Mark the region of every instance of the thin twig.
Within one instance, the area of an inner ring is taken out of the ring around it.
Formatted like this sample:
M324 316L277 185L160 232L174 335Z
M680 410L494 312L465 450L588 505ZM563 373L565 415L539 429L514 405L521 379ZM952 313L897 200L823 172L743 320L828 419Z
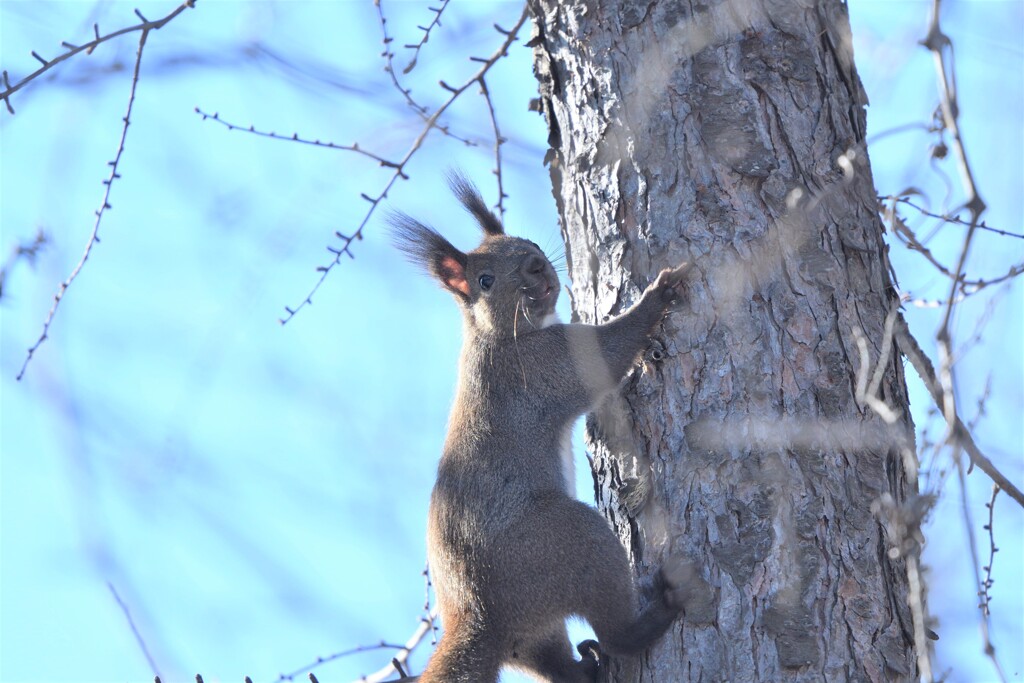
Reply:
M274 683L284 683L293 681L305 672L314 680L312 669L351 655L385 649L395 650L396 654L389 663L376 672L360 678L360 683L379 683L389 676L397 672L405 679L405 670L410 655L422 642L427 632L433 632L438 616L436 610L431 610L425 616L420 618L420 622L414 632L404 644L395 644L383 642L373 645L355 647L320 658L291 672L280 674Z
M432 615L436 614L431 606L431 601L432 581L428 563L423 570L425 597L423 608L423 614L425 618L433 619ZM434 619L435 625L431 632L431 644L436 646L437 642L437 634L436 619Z
M433 7L428 8L434 15L433 20L425 27L421 26L417 27L423 31L423 35L416 44L405 44L404 48L414 50L409 64L403 69L403 74L407 74L413 70L416 65L420 51L429 40L431 31L436 27L440 27L440 18L451 0L442 0L440 7L435 8Z
M156 21L144 21L137 25L127 27L100 37L98 25L94 24L94 39L81 45L74 45L65 41L61 43L66 52L50 60L46 60L33 51L32 55L43 65L38 69L11 86L8 73L5 69L2 73L4 89L0 94L0 100L4 101L10 114L15 114L8 98L24 86L55 66L83 52L90 54L98 45L125 34L141 30L145 34L152 30L158 30L186 9L195 7L196 0L186 0L168 15ZM143 17L136 11L137 16Z
M988 564L982 568L985 572L985 577L980 587L981 607L986 617L989 617L991 613L990 606L991 598L989 591L993 584L992 573L995 553L999 550L995 544L994 533L994 507L996 498L1000 490L998 484L993 484L991 497L986 506L988 510L988 519L987 524L983 527L988 533L990 545Z
M1010 283L1006 283L987 299L984 310L973 321L973 330L971 335L966 341L962 342L956 354L956 358L963 358L972 348L981 344L987 327L992 321L997 319L996 314L1002 299L1012 290ZM968 429L973 430L982 416L985 407L984 403L987 399L991 389L990 382L992 373L989 373L984 390L978 404L979 412L966 423Z
M932 11L927 35L922 43L934 56L940 94L940 103L944 126L951 136L953 149L957 157L962 183L967 200L964 205L972 214L971 225L977 226L975 213L979 217L986 207L977 190L962 140L958 124L959 109L957 99L955 73L951 63L947 71L945 59L946 50L953 53L952 41L941 31L940 20L941 0L933 0Z
M951 344L950 323L955 303L956 294L981 214L985 211L986 206L977 189L958 125L959 112L954 68L951 63L947 68L946 53L953 54L952 41L942 32L940 24L941 0L933 0L928 32L922 44L932 52L937 74L943 124L951 137L952 147L957 157L963 190L967 199L964 206L970 213L970 221L952 278L951 289L936 338L940 356L940 367L938 375L943 389L941 408L945 415L948 427L948 436L952 441L954 426L958 422L955 382Z
M393 65L394 54L391 50L391 44L394 40L389 34L387 28L387 21L382 4L382 0L374 0L374 5L377 10L379 25L381 29L384 48L381 56L385 58L385 70L389 75L393 85L404 97L408 105L420 115L425 117L429 111L428 107L417 102L411 95L411 89L403 87L398 78Z
M885 216L888 221L893 234L900 238L908 248L921 254L940 272L947 277L953 280L953 298L944 300L944 304L948 310L951 301L957 304L963 297L955 297L957 289L965 296L976 293L986 287L1000 283L1018 276L1024 273L1024 262L1012 265L1005 274L987 279L982 278L971 280L966 279L961 269L958 278L956 273L948 268L919 240L914 232L896 212L894 202L885 208ZM962 260L957 266L962 269Z
M334 234L342 243L337 247L327 246L333 258L328 264L317 268L320 276L306 296L297 306L285 306L286 315L278 321L283 325L288 323L300 309L312 304L312 298L322 285L331 270L341 262L342 256L354 257L350 249L353 242L362 239L364 229L376 209L396 182L400 179L407 179L405 167L420 148L431 131L437 128L436 124L440 117L458 98L462 93L485 76L492 66L505 55L529 16L528 8L524 5L522 13L514 27L508 31L501 31L505 38L496 51L484 61L480 69L459 87L453 87L442 82L441 85L451 93L448 99L426 119L420 132L409 148L405 155L397 164L392 175L379 194L374 197L365 194L360 195L370 203L370 207L353 233L346 235L339 231Z
M983 644L983 651L991 660L999 678L1003 683L1007 680L995 652L995 648L991 640L987 606L980 588L982 583L979 565L979 558L973 524L967 492L966 472L961 458L958 454L955 459L961 494L961 509L964 519L965 528L967 532L969 548L975 580L975 593L980 598L978 606L980 611L979 623Z
M931 361L914 338L903 316L899 316L894 326L894 334L901 351L909 360L921 378L936 404L941 410L944 398L943 389ZM1024 508L1024 495L979 449L970 433L958 416L951 427L953 436L959 444L968 454L972 463L984 472L1002 489Z
M42 332L36 342L28 349L26 357L16 378L19 382L23 377L29 363L38 349L47 339L49 329L66 292L82 270L91 253L94 246L99 243L99 230L102 219L106 211L112 208L109 202L111 190L115 180L121 177L117 171L124 149L138 82L144 46L150 29L144 28L141 34L134 67L129 98L116 154L113 160L108 162L111 169L108 178L103 181L106 187L101 205L95 212L94 225L81 258L67 279L63 281L54 297L53 303L44 323ZM161 26L175 14L173 14L161 22ZM187 2L182 8L192 5Z
M388 74L393 85L402 95L410 107L425 121L430 120L428 107L417 102L412 96L412 88L406 88L400 81L394 67L393 60L396 54L390 50L394 39L389 34L387 28L387 21L381 0L374 0L374 4L377 10L379 24L381 29L384 48L382 55L385 60L385 70ZM443 134L470 146L477 146L476 142L453 133L447 125L437 125L437 119L433 118L434 124ZM403 73L409 73L407 68Z
M282 135L275 132L267 132L256 129L253 125L246 127L232 123L220 117L219 113L208 113L195 106L194 111L204 120L211 120L225 127L229 130L237 130L257 136L279 140L345 151L351 151L377 161L383 167L396 168L397 164L363 148L357 143L346 145L318 139L310 139L300 136L297 132L290 135Z
M499 218L503 219L505 210L503 201L508 195L504 192L503 181L501 147L507 140L501 134L496 113L485 78L481 76L479 80L481 95L485 98L495 139L494 148L495 162L496 166L493 171L497 178L498 192L498 201L496 205Z
M438 616L436 609L431 611L426 618L421 618L420 623L417 628L396 656L390 663L374 673L359 679L359 683L380 683L393 674L398 673L405 679L405 674L402 669L406 664L410 655L423 640L428 632L433 632Z
M935 213L914 203L905 196L890 195L888 196L878 196L879 202L891 202L904 204L914 209L923 215L940 220L946 223L952 223L967 227L969 227L970 223L959 218L959 215L941 214ZM997 234L997 235L1024 239L1024 234L1003 230L989 226L983 221L976 226L977 229L988 231Z
M315 668L346 657L361 653L377 651L378 650L391 650L402 651L407 645L388 643L383 641L373 645L357 646L344 651L340 651L324 657L317 657L316 660L296 669L289 673L282 673L275 679L275 683L290 682L303 675L309 673L311 669Z
M111 581L107 581L107 586L124 615L132 632L154 675L157 681L161 680L158 667L132 617L128 606L122 599Z

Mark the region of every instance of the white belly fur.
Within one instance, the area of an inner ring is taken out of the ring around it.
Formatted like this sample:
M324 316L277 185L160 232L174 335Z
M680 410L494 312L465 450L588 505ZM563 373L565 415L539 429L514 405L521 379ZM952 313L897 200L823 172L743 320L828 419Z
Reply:
M571 422L564 427L559 440L559 457L561 462L562 470L566 493L572 498L576 498L575 471L572 444L572 431L573 425Z
M564 426L559 441L558 455L561 462L565 491L571 498L576 498L575 470L572 446L572 437L573 421ZM544 328L560 322L560 318L556 312L552 312L542 319L540 327Z
M557 312L553 311L543 318L540 323L540 330L554 324L561 322L560 318Z

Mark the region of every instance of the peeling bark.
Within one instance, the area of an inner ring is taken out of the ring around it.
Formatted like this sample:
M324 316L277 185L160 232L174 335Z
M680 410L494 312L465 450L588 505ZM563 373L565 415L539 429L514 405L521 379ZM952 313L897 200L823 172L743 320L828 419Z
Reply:
M696 557L718 594L715 614L688 615L644 658L612 662L609 681L893 681L914 679L916 668L904 565L887 554L888 543L870 505L886 492L899 502L917 490L904 471L897 447L913 437L901 364L888 357L879 397L903 415L897 425L889 426L856 400L857 329L864 333L877 363L887 313L895 302L864 140L866 98L854 67L847 11L839 0L756 0L727 2L530 0L535 20L535 64L551 148L547 157L563 227L575 318L598 323L630 306L661 268L692 260L698 269L688 308L667 318L657 339L621 392L587 419L598 504L631 552L639 574L647 574L670 552Z

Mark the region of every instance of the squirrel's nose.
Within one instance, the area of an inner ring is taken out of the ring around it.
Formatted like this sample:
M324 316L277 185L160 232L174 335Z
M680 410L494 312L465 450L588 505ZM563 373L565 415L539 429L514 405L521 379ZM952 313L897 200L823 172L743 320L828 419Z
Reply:
M525 264L525 271L530 274L535 275L539 275L544 272L547 261L542 257L538 255L531 255Z

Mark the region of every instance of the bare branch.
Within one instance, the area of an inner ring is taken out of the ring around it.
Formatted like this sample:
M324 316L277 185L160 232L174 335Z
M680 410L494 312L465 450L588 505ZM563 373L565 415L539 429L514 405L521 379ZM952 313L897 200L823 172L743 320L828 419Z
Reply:
M156 680L160 680L160 675L158 667L132 617L129 609L118 593L112 582L107 581L107 585L110 591L123 613L134 636L136 641L150 666Z
M959 423L950 330L949 328L957 292L976 228L986 207L977 190L958 126L958 106L956 90L955 73L951 62L947 69L946 56L948 52L952 63L953 49L952 42L942 31L940 25L941 0L933 0L932 12L927 35L921 43L932 52L936 68L940 97L940 106L945 128L950 134L958 162L964 193L967 199L964 205L970 212L970 223L952 276L953 280L940 327L936 335L940 357L940 366L938 376L942 389L942 399L940 407L945 416L949 431L946 439L955 444L958 440L954 438L955 425Z
M931 211L914 203L904 196L894 195L887 196L878 196L879 201L884 202L888 201L891 202L904 204L914 209L923 215L940 220L946 223L952 223L964 226L969 228L970 223L959 218L959 215L942 214L938 214ZM1024 239L1024 234L1003 230L986 225L983 220L975 227L978 229L988 231L998 235Z
M927 388L936 404L941 410L944 399L943 389L932 363L911 333L903 316L899 316L895 325L894 334L901 351L910 361ZM968 430L958 416L951 426L952 435L969 456L972 463L984 472L1002 489L1023 507L1024 495L979 449Z
M416 66L420 50L428 41L432 30L436 27L440 27L440 18L451 0L443 0L438 8L430 7L429 10L435 14L432 20L426 27L418 27L424 32L418 43L404 45L405 48L413 50L413 54L409 63L403 70L403 74L408 74Z
M359 679L359 683L381 683L388 677L395 673L399 673L405 679L403 668L414 649L421 643L428 632L433 633L438 616L437 609L431 611L427 618L422 618L419 625L397 656L386 666L374 673Z
M427 564L424 569L422 574L424 578L425 586L425 599L423 607L424 617L432 620L435 624L431 631L431 645L437 645L437 631L435 615L435 611L431 606L431 596L432 584L431 575L429 569L429 564Z
M976 219L987 207L978 193L962 140L958 124L959 111L956 91L955 74L952 63L947 67L945 56L948 50L951 63L953 50L952 41L941 31L940 20L941 0L933 0L932 12L927 35L921 42L934 56L940 95L940 104L944 126L951 136L954 150L957 156L961 178L967 200L964 205L972 214L972 225L976 225Z
M317 679L310 670L351 655L379 650L395 650L396 652L389 663L374 673L360 678L359 683L380 683L393 674L398 673L403 679L407 676L405 670L410 655L421 643L427 633L433 631L438 617L436 610L432 610L425 616L420 618L420 623L404 644L387 643L383 641L374 645L360 646L337 652L325 657L318 657L315 661L287 673L280 674L274 683L287 683L295 680L306 672L311 681Z
M286 315L278 321L283 325L288 323L300 309L312 304L312 298L321 286L332 269L340 263L343 255L353 256L349 248L354 241L362 239L364 229L376 209L385 198L393 185L400 179L407 179L405 167L422 146L427 137L437 126L437 122L443 113L470 87L481 80L495 63L505 56L510 46L517 38L518 33L529 15L528 8L524 5L520 18L511 30L503 33L506 37L495 52L483 62L479 70L458 87L452 88L449 98L427 118L417 138L413 141L406 154L397 164L391 177L385 184L384 188L374 197L365 194L361 195L370 203L370 207L353 233L346 235L339 232L334 233L342 241L339 247L326 247L335 256L328 264L317 268L320 277L302 301L294 307L285 306Z
M481 90L481 94L485 99L490 117L495 141L494 147L495 161L496 165L493 171L497 178L498 192L498 201L496 205L498 212L499 218L503 218L505 210L503 201L507 196L504 191L503 184L501 147L506 141L500 131L496 113L485 78L481 75L479 82Z
M948 308L950 300L955 303L964 298L955 296L958 289L964 297L975 293L986 287L1006 281L1024 273L1024 262L1012 265L1005 274L987 279L982 279L967 280L961 270L956 273L945 266L923 243L901 217L895 211L896 197L890 197L891 203L884 209L884 214L892 231L908 248L921 254L940 272L947 277L954 280L952 296L946 300L945 304ZM963 268L963 256L965 252L961 249L961 259L958 265L959 270Z
M394 86L403 96L409 106L422 116L426 116L429 110L426 106L418 103L411 96L411 89L403 87L394 71L393 60L394 54L391 50L391 44L394 40L389 34L387 28L387 19L385 15L381 0L374 0L374 4L377 10L378 20L381 30L384 49L381 56L385 58L385 70L389 75Z
M275 683L280 683L293 681L304 674L313 675L309 670L337 660L346 657L361 653L390 649L391 650L401 651L406 647L405 645L389 643L383 641L373 645L358 646L334 653L325 657L318 657L315 661L298 668L290 673L282 673L275 679Z
M115 180L121 177L117 171L124 149L138 82L144 46L150 29L144 27L141 34L134 67L129 98L117 151L113 160L108 162L111 169L108 178L102 182L106 187L100 207L95 211L94 225L81 258L67 279L63 281L54 297L53 303L45 320L41 334L35 343L28 349L26 357L16 378L19 382L23 377L29 363L38 349L45 341L59 306L67 290L78 276L89 257L94 246L99 243L99 230L102 219L106 211L112 208L109 202L111 190ZM178 11L195 3L191 0L180 7ZM174 16L174 13L160 23L161 26Z
M10 103L10 96L32 81L60 63L83 52L90 54L99 45L122 35L138 31L142 31L144 35L152 30L158 30L176 17L187 8L195 7L196 0L187 0L169 14L161 19L154 21L144 21L140 24L124 28L102 36L99 33L98 25L94 24L94 39L79 46L64 41L60 44L68 51L51 60L46 60L33 51L31 55L41 62L42 66L21 80L10 84L7 70L2 73L4 89L0 94L0 100L4 101L10 114L15 114L14 110ZM136 9L136 16L143 17Z
M985 572L985 577L980 587L981 607L986 617L990 616L990 607L991 597L988 590L993 586L992 572L995 554L998 550L994 537L994 507L997 495L1001 489L995 483L992 488L992 494L990 499L986 506L988 510L988 519L987 524L983 527L988 533L990 546L988 564L982 568Z
M377 9L378 19L382 34L382 41L384 48L382 55L385 60L385 70L388 74L394 87L402 94L408 104L424 121L428 120L429 107L421 104L413 98L411 88L404 87L400 81L394 67L393 60L395 55L391 50L391 44L394 39L389 34L387 28L387 21L382 4L382 0L374 0L374 4ZM451 132L449 126L438 126L439 131L469 146L476 146L476 142L469 140ZM409 67L403 73L408 73Z
M983 651L991 660L1000 680L1005 683L1007 679L996 655L995 648L990 637L990 629L987 604L983 597L984 593L981 589L982 582L979 566L979 558L974 530L967 493L966 473L961 457L956 457L956 465L960 487L961 499L961 509L964 519L965 528L967 532L969 548L975 580L975 594L980 598L978 606L980 613L979 623L983 644Z
M220 117L218 112L212 114L202 111L199 107L195 107L194 111L201 116L203 120L213 120L229 130L237 130L262 137L332 149L354 152L370 158L376 161L383 167L396 168L397 164L378 155L362 148L356 142L352 145L347 145L316 139L305 138L296 133L289 135L281 135L274 132L267 132L258 130L252 125L246 127L231 123Z

